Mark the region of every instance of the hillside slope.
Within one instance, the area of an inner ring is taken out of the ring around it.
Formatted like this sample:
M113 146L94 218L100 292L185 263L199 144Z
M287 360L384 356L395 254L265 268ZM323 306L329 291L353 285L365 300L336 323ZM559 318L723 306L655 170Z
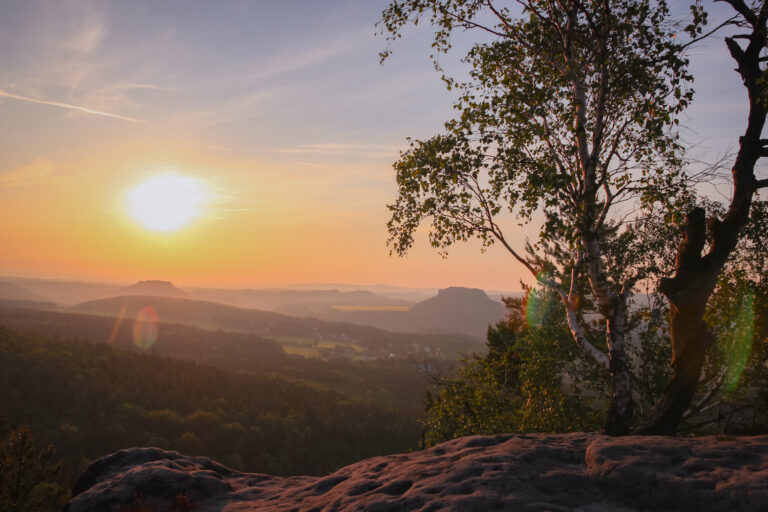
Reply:
M506 311L501 303L491 299L481 289L451 287L439 290L437 295L415 304L408 311L354 311L336 312L328 318L373 326L384 329L400 332L455 332L465 334L480 340L485 340L488 325L497 323L504 318Z
M35 278L1 277L2 281L17 284L60 305L70 305L85 301L109 297L118 294L121 286L116 284L96 283Z
M279 343L252 333L206 330L179 324L160 322L157 341L148 348L139 348L134 342L132 318L121 321L111 317L13 307L0 306L0 326L24 334L64 340L76 339L144 353L192 361L228 370L254 372L260 374L273 374L291 379L315 383L352 397L389 403L405 404L419 413L423 407L423 399L427 384L426 379L415 362L407 359L381 359L370 361L340 359L324 360L287 355Z
M355 399L297 379L264 372L237 373L133 350L129 351L107 345L30 336L0 328L0 415L4 429L27 424L43 445L52 442L71 482L82 469L83 458L91 460L109 452L134 446L157 446L217 458L243 470L291 474L299 472L323 474L364 457L396 452L417 446L419 430L414 409Z
M400 299L382 296L366 290L359 290L341 291L337 289L292 290L286 289L229 289L193 288L189 298L220 303L245 308L272 311L297 316L316 316L339 306L410 306L412 302Z
M0 300L5 301L20 301L43 302L49 301L49 298L30 290L15 283L10 282L0 281Z
M431 335L427 334L408 334L388 332L379 328L347 322L322 321L312 317L295 317L278 313L251 309L244 309L212 302L167 297L147 296L123 296L77 304L70 309L77 312L117 317L135 318L144 307L151 306L156 312L160 321L190 325L210 330L245 331L268 337L301 337L353 341L366 348L371 355L386 356L391 353L403 355L413 350L416 345L422 348L430 347L432 353L439 352L453 358L460 350L466 353L484 351L484 345L466 335L456 334Z

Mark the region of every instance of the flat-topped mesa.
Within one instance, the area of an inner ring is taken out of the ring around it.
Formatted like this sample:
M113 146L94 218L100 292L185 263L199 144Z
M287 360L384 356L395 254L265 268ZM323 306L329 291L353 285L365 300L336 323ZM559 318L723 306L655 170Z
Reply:
M679 438L657 437L609 437L592 434L555 434L472 436L450 441L424 451L373 458L350 465L324 477L280 477L236 472L204 457L191 457L154 448L133 448L105 456L93 463L76 482L66 512L81 512L97 510L130 510L138 504L168 511L180 501L200 512L228 510L246 511L329 510L425 511L438 510L470 512L494 510L561 511L614 511L651 510L662 511L695 510L701 512L729 510L760 511L768 501L768 436Z
M451 287L439 290L437 295L429 299L419 302L410 309L425 314L431 313L438 314L443 314L451 311L460 312L469 310L490 313L497 319L501 318L505 311L504 306L499 302L491 299L484 291L480 289L457 287Z
M120 289L118 295L132 295L155 296L183 297L187 297L188 294L175 286L172 282L160 280L144 280Z

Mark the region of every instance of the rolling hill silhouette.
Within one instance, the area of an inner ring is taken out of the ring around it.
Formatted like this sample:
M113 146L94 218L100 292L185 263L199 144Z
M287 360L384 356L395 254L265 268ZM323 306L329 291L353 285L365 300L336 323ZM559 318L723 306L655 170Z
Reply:
M121 289L121 285L106 283L98 283L37 278L3 277L2 281L16 284L28 290L60 305L73 305L84 301L100 299L117 295Z
M375 327L356 323L319 320L313 317L296 317L262 310L244 309L212 302L157 296L122 296L86 302L72 306L71 311L105 316L135 318L144 307L151 306L157 314L160 321L189 325L210 330L249 332L268 337L304 337L352 341L377 354L387 354L391 351L403 354L413 346L429 347L445 354L454 354L459 351L468 352L482 351L485 347L472 337L447 331L442 334L391 332Z
M436 296L415 304L407 311L338 311L333 314L333 319L373 326L397 332L455 332L465 334L481 340L485 339L488 326L502 320L506 310L502 304L489 298L483 290L458 287L452 287L439 290Z
M51 301L48 297L43 296L15 283L0 281L0 300L5 301L19 301L42 302Z
M158 280L144 280L123 288L118 291L117 295L123 296L127 295L146 296L186 297L189 297L189 294L176 287L171 282Z
M410 306L412 302L400 299L382 296L367 290L361 290L341 291L337 289L296 290L292 289L235 289L196 288L191 290L191 295L187 298L215 302L245 308L273 311L294 316L316 316L332 311L335 306Z

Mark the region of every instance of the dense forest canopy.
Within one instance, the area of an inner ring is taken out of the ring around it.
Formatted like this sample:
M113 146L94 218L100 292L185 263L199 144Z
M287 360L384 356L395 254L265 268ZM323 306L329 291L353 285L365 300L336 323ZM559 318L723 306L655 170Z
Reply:
M387 407L372 402L352 399L318 387L274 375L239 374L192 363L87 342L52 340L36 336L18 334L3 328L0 332L0 411L5 431L26 423L41 441L53 443L64 463L64 472L71 481L88 461L110 452L133 446L157 446L192 454L207 455L237 469L282 474L321 474L365 457L415 448L420 437L412 408Z

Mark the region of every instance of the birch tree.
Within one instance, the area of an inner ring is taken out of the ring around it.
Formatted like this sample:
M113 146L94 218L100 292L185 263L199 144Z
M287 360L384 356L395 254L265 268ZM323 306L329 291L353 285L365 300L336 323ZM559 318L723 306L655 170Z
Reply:
M466 81L444 76L446 87L460 91L456 117L445 124L445 132L426 140L414 140L395 164L398 191L388 225L393 252L403 255L413 246L416 228L426 223L431 245L442 251L455 243L477 238L487 245L498 244L542 285L554 291L564 306L567 323L575 343L611 376L612 393L604 431L618 436L629 432L634 407L626 353L627 307L634 285L651 271L635 262L631 244L642 236L620 209L629 203L649 208L669 205L684 182L680 179L681 149L676 131L677 117L693 97L681 35L698 36L705 15L699 6L693 6L694 22L685 28L672 23L665 0L519 0L506 5L490 0L393 0L383 14L380 26L392 45L407 25L428 21L434 28L435 65L439 68L439 55L449 51L454 30L472 30L482 33L484 41L473 45L463 60L472 68ZM592 299L603 322L603 340L590 336L583 317L583 305ZM531 221L540 226L538 238L524 248L515 240L515 227ZM624 239L624 244L605 244L607 237Z

